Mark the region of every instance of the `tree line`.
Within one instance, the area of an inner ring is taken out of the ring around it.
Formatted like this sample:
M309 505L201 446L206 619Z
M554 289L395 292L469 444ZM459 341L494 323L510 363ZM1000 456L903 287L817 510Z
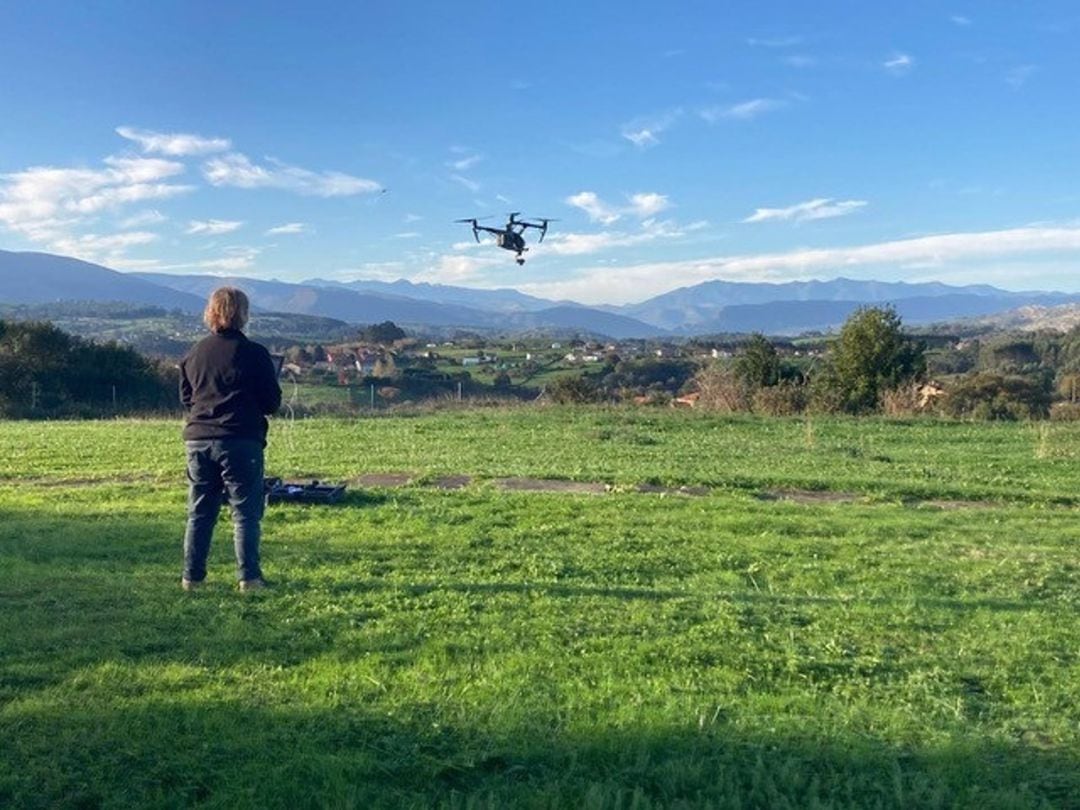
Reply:
M610 364L597 374L559 380L548 392L554 400L565 402L633 400L671 401L677 392L685 395L677 400L715 411L788 415L806 412L853 414L886 413L896 415L931 413L955 418L998 419L1080 418L1080 326L1067 333L1003 334L952 342L947 348L930 348L927 340L907 333L893 307L863 307L852 314L824 351L810 356L794 356L789 342L783 355L767 337L757 333L744 340L732 356L702 365L688 360L658 360Z
M97 344L69 334L46 322L0 321L0 416L8 418L90 417L177 409L177 371L172 365L152 361L130 348L113 343Z

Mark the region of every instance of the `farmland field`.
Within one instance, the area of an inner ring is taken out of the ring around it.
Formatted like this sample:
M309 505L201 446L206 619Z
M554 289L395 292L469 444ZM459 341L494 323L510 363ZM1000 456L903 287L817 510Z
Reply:
M353 482L338 506L273 505L265 517L264 561L273 589L251 595L234 590L228 521L219 522L207 588L189 595L178 588L185 491L179 425L170 421L0 422L0 807L893 807L1080 808L1080 426L831 419L722 418L677 411L522 407L341 420L275 420L267 455L268 475Z

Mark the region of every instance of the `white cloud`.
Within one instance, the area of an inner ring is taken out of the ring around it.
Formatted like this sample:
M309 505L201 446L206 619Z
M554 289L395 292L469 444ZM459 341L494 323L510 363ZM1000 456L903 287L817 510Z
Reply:
M973 23L971 19L963 15L958 14L950 15L950 20L955 24L964 27L969 26Z
M660 143L659 139L649 128L645 128L637 130L623 130L622 136L639 148L644 148L656 145Z
M705 108L699 112L700 117L710 123L715 123L721 120L751 120L764 114L787 106L787 102L779 99L765 98L758 98L727 106Z
M620 219L621 215L618 211L601 201L596 192L584 191L566 198L565 202L584 211L592 221L600 222L605 225L611 224Z
M801 69L813 67L818 64L818 58L811 56L797 54L785 58L784 63L792 67Z
M783 208L757 208L753 214L741 221L745 223L753 223L777 220L800 222L839 217L853 213L867 205L866 201L858 200L834 201L830 198L818 198Z
M266 235L283 235L298 234L306 232L309 227L304 223L296 222L292 222L269 228L263 233Z
M630 199L632 212L642 219L654 216L664 210L670 207L670 203L666 195L655 193L638 193L632 195Z
M904 75L910 71L914 65L914 59L909 55L905 53L897 53L882 63L882 67L893 75Z
M228 150L231 146L231 141L223 138L205 138L194 134L178 133L162 133L125 126L119 126L115 131L123 138L136 142L144 152L157 153L179 157L205 154Z
M625 215L631 215L643 220L652 217L671 206L667 195L650 192L635 193L629 197L629 205L621 207L614 206L602 201L594 191L583 191L566 198L566 203L585 212L593 222L609 225L619 220Z
M257 257L261 251L261 248L241 245L228 247L223 251L226 255L221 258L203 261L192 265L198 268L234 272L252 268Z
M634 144L636 147L644 149L659 144L660 140L659 136L674 125L683 113L682 108L677 108L652 116L640 117L622 126L620 130L622 137Z
M406 232L401 232L393 234L392 238L397 239L413 239L417 238L421 236L421 232L411 231Z
M487 271L495 267L504 267L506 263L502 258L482 257L455 254L438 256L430 269L415 274L411 274L410 278L415 281L425 281L433 283L454 284L482 281Z
M451 174L450 178L470 191L474 193L478 192L481 188L481 184L459 174Z
M336 171L316 172L282 163L276 160L268 160L269 166L256 165L242 153L232 153L209 159L203 166L203 175L212 185L246 188L271 188L289 191L307 196L336 197L379 192L383 188L373 180L356 177Z
M96 255L120 252L131 246L147 244L157 240L157 235L150 232L126 232L108 235L86 234L81 236L58 239L51 244L52 248L58 252L71 256Z
M148 209L137 213L123 220L119 223L121 228L135 228L164 223L169 219L166 216L155 209Z
M190 221L186 233L190 235L196 234L203 235L219 235L229 233L235 231L245 224L241 221L228 221L213 219L209 220L199 221L194 220Z
M478 155L471 155L466 157L448 162L447 166L458 172L463 172L468 170L483 160L482 156Z
M534 246L537 253L550 253L555 255L572 256L592 254L606 250L643 244L662 239L679 239L691 230L698 230L705 225L697 222L692 226L683 228L671 221L659 221L651 219L642 222L640 231L631 233L619 232L580 233L566 232L549 235L542 245Z
M1067 252L1080 254L1080 227L1023 227L999 231L951 233L848 247L797 250L782 253L724 256L687 261L648 263L615 269L583 270L574 278L564 281L524 283L518 287L526 292L552 298L568 298L586 303L625 303L640 300L677 288L716 279L780 282L807 278L814 274L849 274L860 268L901 267L905 265L947 267L951 264L975 261L982 262L1011 257L1034 259L1040 255ZM940 280L949 277L945 272L935 273ZM968 271L961 267L956 272L962 274Z
M192 191L193 187L164 181L184 171L182 164L162 159L107 157L102 168L60 168L47 166L31 167L22 171L0 176L0 225L54 251L93 261L119 265L126 249L152 241L157 235L144 231L126 231L115 235L79 234L79 229L103 211L120 208L133 202L167 198ZM141 216L125 222L123 228L138 228L158 221L156 213L149 218L145 211Z

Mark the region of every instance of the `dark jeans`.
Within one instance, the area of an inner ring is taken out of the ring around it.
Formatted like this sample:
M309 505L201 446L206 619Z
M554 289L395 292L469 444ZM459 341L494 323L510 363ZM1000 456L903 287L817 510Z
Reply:
M228 498L232 514L238 580L253 580L261 577L259 554L261 528L260 524L264 507L263 475L264 471L264 453L261 441L246 439L216 439L185 442L189 488L187 526L184 541L184 579L195 582L202 581L206 575L206 564L215 523L224 497Z

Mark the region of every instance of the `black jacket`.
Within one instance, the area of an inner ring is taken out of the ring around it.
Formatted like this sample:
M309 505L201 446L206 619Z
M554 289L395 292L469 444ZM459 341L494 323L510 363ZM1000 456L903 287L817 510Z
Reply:
M208 336L196 343L179 365L180 399L188 414L182 436L186 440L237 438L257 439L265 443L268 424L265 416L276 412L281 403L281 393L274 364L266 348L250 340L238 330L226 330Z

